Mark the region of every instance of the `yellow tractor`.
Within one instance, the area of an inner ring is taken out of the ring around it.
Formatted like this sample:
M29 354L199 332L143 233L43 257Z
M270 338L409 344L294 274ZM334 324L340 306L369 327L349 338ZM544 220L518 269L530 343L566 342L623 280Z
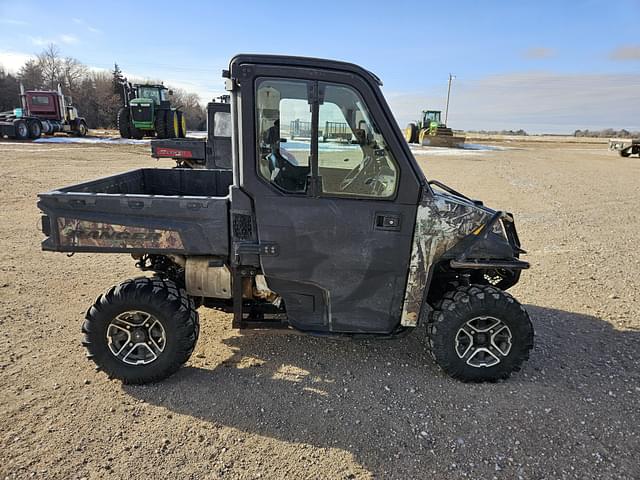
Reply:
M452 129L447 127L441 120L441 111L431 110L422 111L422 119L417 122L409 123L405 129L404 136L408 143L417 143L423 146L447 147L452 148L461 148L465 141L465 136L454 136Z

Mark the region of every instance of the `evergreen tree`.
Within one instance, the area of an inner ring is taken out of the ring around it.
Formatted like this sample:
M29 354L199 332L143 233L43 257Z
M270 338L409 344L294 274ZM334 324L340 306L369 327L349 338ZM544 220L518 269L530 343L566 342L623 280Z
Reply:
M112 79L113 89L113 93L119 96L122 102L124 102L124 93L122 84L124 83L124 78L122 72L117 63L114 63L114 69L112 72L113 81Z

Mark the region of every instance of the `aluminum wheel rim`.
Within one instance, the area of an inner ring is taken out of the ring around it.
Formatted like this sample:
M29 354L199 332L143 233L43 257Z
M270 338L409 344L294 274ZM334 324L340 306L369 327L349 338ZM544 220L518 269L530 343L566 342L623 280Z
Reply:
M107 328L106 335L109 349L116 358L126 364L133 365L147 365L156 360L164 350L166 345L166 336L164 328L158 319L147 312L136 310L130 310L122 313L113 318Z
M491 316L478 316L466 322L458 331L455 338L455 351L459 358L465 361L467 365L478 368L495 366L508 356L512 347L512 333L508 326L501 320Z

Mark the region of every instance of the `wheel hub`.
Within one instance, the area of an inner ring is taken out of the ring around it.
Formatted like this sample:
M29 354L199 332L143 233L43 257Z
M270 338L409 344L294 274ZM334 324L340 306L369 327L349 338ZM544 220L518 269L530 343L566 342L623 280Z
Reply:
M126 311L116 316L107 327L106 335L109 349L114 356L124 363L131 365L145 365L155 361L164 350L166 343L166 335L163 326L155 316L143 311Z
M508 326L501 320L491 316L478 316L466 322L458 331L455 338L455 350L457 355L469 365L477 368L494 366L501 362L509 353L512 347L512 334Z

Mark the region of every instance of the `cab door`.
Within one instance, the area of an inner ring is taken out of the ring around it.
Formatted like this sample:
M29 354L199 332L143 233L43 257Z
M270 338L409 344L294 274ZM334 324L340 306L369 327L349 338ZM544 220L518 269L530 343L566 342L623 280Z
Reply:
M259 243L277 245L277 255L261 255L260 263L270 289L282 295L290 324L304 330L339 332L389 333L399 325L407 277L420 184L402 151L397 146L399 130L386 116L370 85L352 75L300 68L274 68L255 66L252 81L242 83L243 169L241 186L253 199Z

